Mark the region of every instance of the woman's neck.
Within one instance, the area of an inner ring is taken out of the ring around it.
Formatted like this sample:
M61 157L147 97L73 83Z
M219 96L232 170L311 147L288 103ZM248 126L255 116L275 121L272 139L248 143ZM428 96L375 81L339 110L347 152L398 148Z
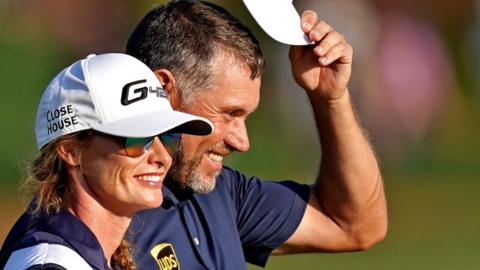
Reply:
M88 188L82 187L83 188L73 187L73 194L74 194L70 200L66 202L66 208L85 224L95 235L101 246L109 267L111 267L111 258L117 248L119 247L132 218L132 215L120 215L106 208L97 200L93 197L93 193L89 192Z
M119 217L106 210L90 204L85 204L77 203L67 209L83 222L95 235L101 246L109 266L111 266L111 259L116 249L120 246L121 242L130 223L131 219L130 217Z

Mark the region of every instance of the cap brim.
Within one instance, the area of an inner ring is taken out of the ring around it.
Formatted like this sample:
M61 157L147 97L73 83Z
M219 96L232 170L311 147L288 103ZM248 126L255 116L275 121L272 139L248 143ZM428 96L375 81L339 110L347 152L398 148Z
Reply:
M292 0L242 0L251 14L264 31L271 37L281 43L292 45L309 45L313 43L301 28L301 20L299 15L293 5Z
M194 135L209 135L213 130L213 126L209 121L204 118L176 111L155 111L157 112L146 113L129 118L103 124L93 125L91 129L104 133L117 136L140 138L154 136L167 131L173 130L176 132Z

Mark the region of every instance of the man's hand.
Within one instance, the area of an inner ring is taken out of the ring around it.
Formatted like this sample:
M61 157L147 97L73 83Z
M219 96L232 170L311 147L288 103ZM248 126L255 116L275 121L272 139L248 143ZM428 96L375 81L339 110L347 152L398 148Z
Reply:
M307 10L301 15L302 29L316 44L309 46L292 46L289 54L294 77L297 83L306 90L314 92L320 94L326 102L338 99L347 93L347 85L351 75L352 56L353 52L352 47L348 44L343 35L337 32L329 25L322 21L318 21L317 13ZM311 92L306 93L312 94Z

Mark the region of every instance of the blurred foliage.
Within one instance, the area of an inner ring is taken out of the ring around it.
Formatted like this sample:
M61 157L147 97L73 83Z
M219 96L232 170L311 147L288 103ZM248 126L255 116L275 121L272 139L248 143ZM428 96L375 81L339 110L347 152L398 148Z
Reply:
M3 129L2 142L0 145L0 159L1 165L2 184L10 184L17 183L21 176L20 171L22 170L19 162L31 156L36 148L33 131L33 127L37 105L44 87L54 72L50 64L55 61L54 54L50 54L38 47L33 47L29 44L12 42L12 40L6 40L0 37L0 72L2 75L2 97L0 107L0 112L2 116L2 131Z

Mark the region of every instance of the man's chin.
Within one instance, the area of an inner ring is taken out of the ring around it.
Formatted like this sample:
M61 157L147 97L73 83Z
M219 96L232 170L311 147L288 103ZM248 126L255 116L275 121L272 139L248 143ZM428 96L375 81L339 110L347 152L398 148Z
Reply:
M216 183L216 179L220 173L220 171L215 171L215 172L207 176L202 176L199 174L195 173L191 174L188 180L188 186L192 191L196 193L205 194L211 192L215 187Z
M222 167L221 162L214 162L205 155L201 155L197 157L193 157L187 158L182 151L177 151L173 157L172 167L168 173L166 181L164 181L165 185L174 191L174 193L178 192L183 193L191 193L191 192L203 194L211 192L215 187L216 179L220 174Z

